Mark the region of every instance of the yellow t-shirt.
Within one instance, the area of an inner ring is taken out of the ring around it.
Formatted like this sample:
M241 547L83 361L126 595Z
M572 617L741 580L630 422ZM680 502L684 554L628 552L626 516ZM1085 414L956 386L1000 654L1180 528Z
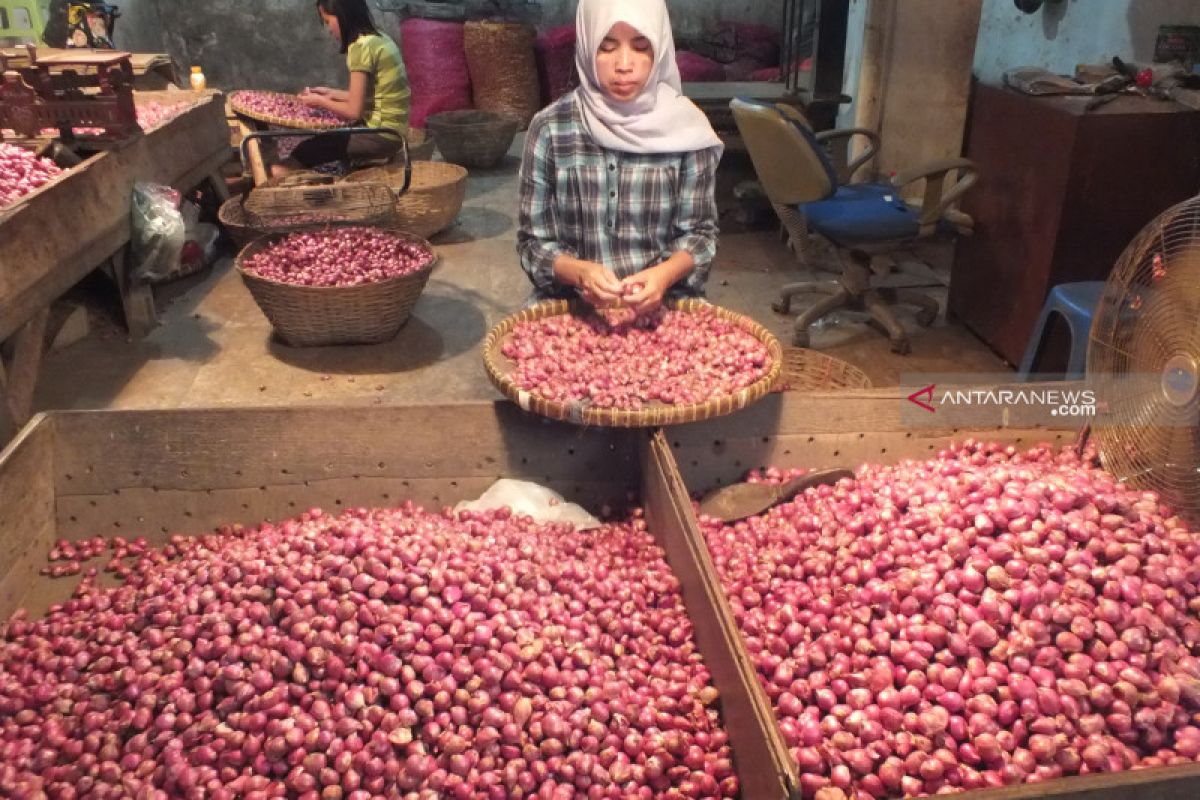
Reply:
M395 128L403 134L407 133L410 98L410 89L400 50L390 37L380 34L364 34L352 43L347 50L347 64L349 71L369 73L369 83L362 118L367 127Z

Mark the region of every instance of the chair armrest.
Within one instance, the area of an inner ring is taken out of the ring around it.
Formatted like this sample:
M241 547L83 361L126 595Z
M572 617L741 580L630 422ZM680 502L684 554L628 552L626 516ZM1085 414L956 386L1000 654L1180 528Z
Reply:
M947 211L978 179L978 170L974 163L964 158L948 158L935 161L897 173L890 182L898 191L904 187L919 180L925 180L924 196L919 212L920 216L921 236L929 235L943 218L947 218ZM950 221L964 232L968 232L971 227L968 216L957 211ZM951 186L945 187L946 175L957 171L957 178Z
M825 131L815 134L816 141L826 147L832 161L839 184L849 184L856 171L878 154L880 143L880 135L871 129L857 127ZM849 150L853 136L865 136L868 141L867 149L852 161L849 160ZM836 145L840 140L841 146Z

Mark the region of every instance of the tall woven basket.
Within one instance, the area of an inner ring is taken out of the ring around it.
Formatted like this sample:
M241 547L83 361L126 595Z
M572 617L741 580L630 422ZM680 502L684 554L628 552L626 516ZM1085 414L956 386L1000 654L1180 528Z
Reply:
M464 44L475 108L509 114L519 119L520 129L524 130L540 107L540 85L534 46L536 34L531 26L519 23L479 21L468 21L464 29Z
M345 181L381 183L397 193L395 227L421 237L428 238L452 225L462 207L466 193L468 172L464 167L446 162L413 161L411 179L407 192L400 194L404 181L404 168L401 164L356 171L347 177Z
M518 129L519 119L510 115L480 110L458 110L431 115L427 120L427 129L446 161L468 167L486 168L494 165L506 154Z
M414 273L370 284L345 287L321 287L299 286L261 278L243 269L246 260L288 234L270 234L254 241L238 254L235 265L256 302L280 337L290 346L300 347L382 343L394 338L409 317L439 259L436 252L424 268ZM392 231L393 235L433 248L425 240L404 232Z

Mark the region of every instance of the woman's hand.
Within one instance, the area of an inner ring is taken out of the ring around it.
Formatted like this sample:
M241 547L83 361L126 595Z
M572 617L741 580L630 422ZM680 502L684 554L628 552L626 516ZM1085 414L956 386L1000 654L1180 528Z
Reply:
M317 108L322 108L326 107L326 97L320 94L313 92L306 91L298 96L299 101L308 107Z
M666 282L666 277L662 271L651 268L626 278L621 282L624 301L639 316L649 313L660 307L665 293L670 288L671 284Z
M328 87L320 86L315 87L306 87L300 96L303 97L306 95L327 96L332 96L335 90Z
M559 283L577 288L585 301L594 306L603 306L612 304L620 300L622 288L621 283L610 269L599 263L576 258L569 255L563 254L558 256L553 265L554 277Z
M583 262L577 284L583 298L590 304L597 307L609 305L620 300L622 289L622 284L610 270L599 263L589 262Z

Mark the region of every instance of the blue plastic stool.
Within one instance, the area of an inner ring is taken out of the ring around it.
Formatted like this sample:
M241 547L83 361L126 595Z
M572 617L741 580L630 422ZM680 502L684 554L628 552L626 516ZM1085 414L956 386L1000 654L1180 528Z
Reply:
M1029 380L1034 360L1041 345L1051 313L1058 313L1066 320L1071 336L1071 344L1066 376L1068 380L1079 379L1084 376L1089 335L1094 313L1105 285L1101 280L1060 284L1052 288L1044 304L1019 367L1019 381Z

